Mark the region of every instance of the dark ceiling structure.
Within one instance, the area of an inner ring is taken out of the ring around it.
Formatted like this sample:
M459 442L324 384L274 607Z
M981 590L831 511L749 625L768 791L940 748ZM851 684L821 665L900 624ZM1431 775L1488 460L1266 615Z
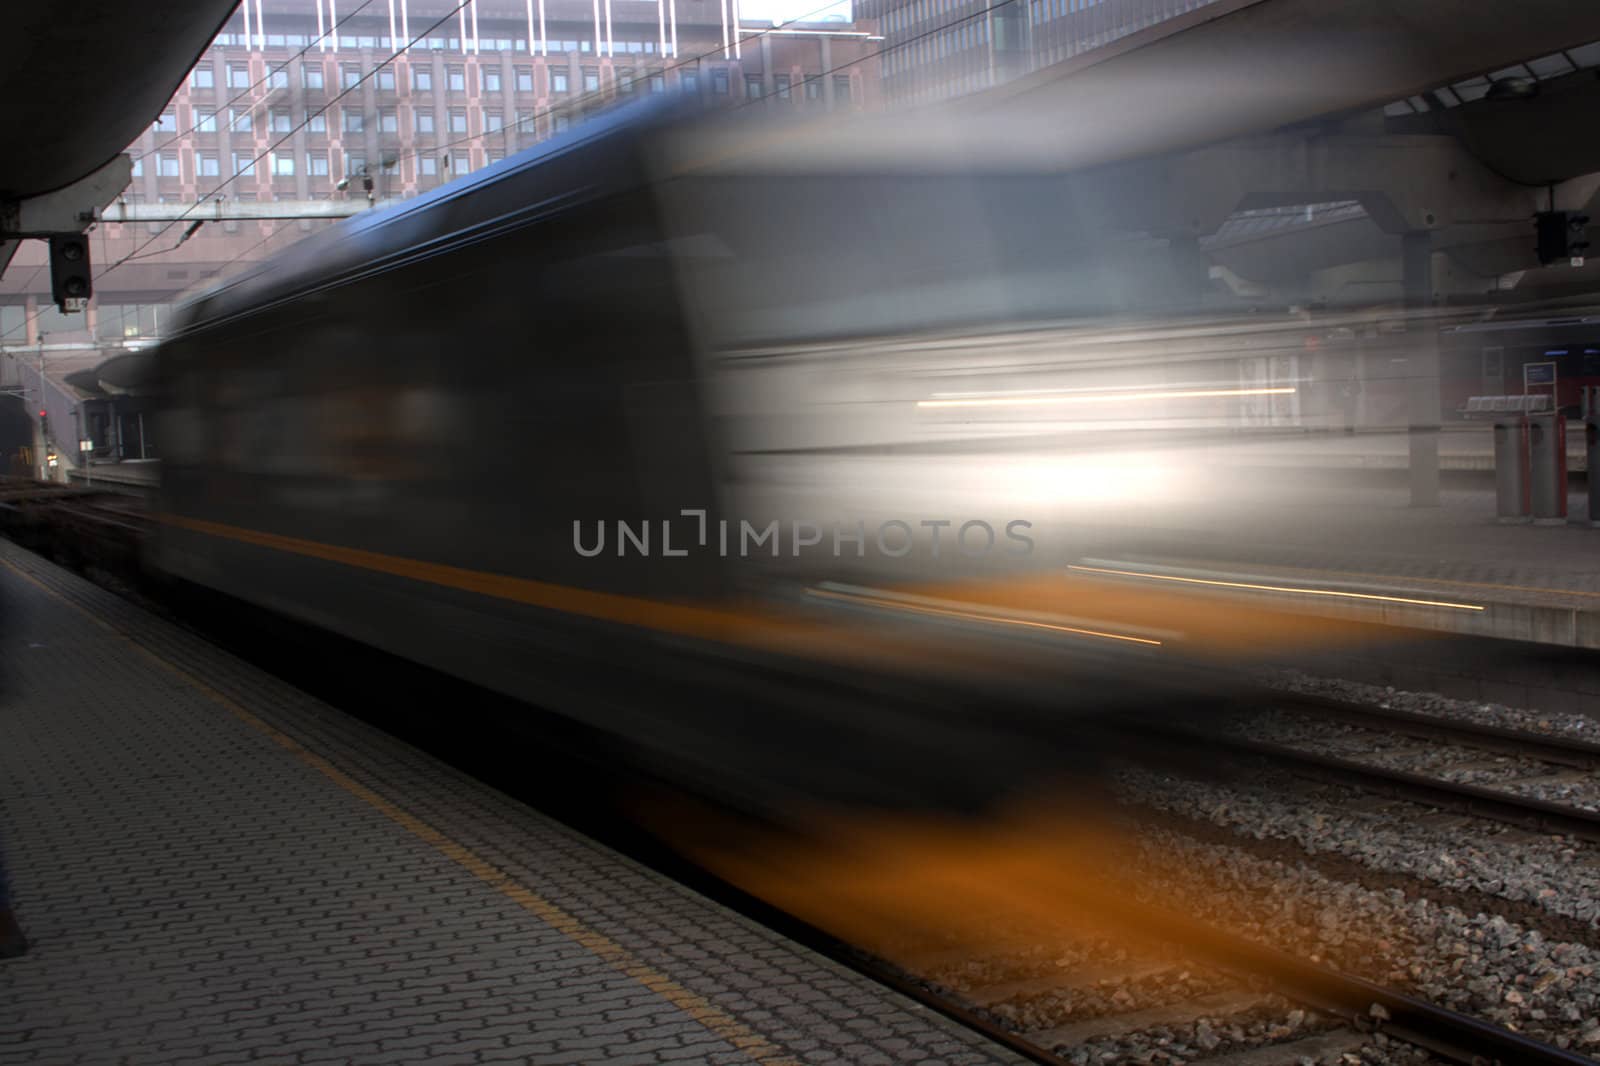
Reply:
M159 3L129 3L125 0L82 0L68 5L35 1L9 7L7 41L0 63L0 143L28 149L6 152L0 159L0 200L18 200L60 189L92 174L121 152L161 110L236 7L236 0L165 0Z

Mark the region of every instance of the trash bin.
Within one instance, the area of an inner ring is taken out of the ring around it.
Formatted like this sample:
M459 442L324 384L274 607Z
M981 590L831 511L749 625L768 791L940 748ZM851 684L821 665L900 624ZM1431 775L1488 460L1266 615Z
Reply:
M1565 416L1559 413L1529 415L1528 422L1530 477L1533 522L1539 525L1565 525L1567 515L1567 473Z
M1512 414L1496 420L1493 427L1497 514L1499 522L1509 524L1531 521L1531 508L1529 486L1529 436L1527 419L1522 415Z

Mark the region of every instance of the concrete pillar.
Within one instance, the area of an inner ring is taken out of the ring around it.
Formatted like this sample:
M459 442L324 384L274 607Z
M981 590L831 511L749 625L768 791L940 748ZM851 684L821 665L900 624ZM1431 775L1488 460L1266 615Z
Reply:
M1432 241L1430 231L1412 231L1402 237L1402 249L1405 304L1409 319L1407 323L1407 375L1409 383L1409 434L1410 503L1417 508L1439 505L1440 368L1437 325L1427 314L1432 305Z
M834 107L834 93L832 79L829 72L832 68L831 41L827 36L819 35L821 72L818 76L821 80L822 86L822 98L826 109L831 111Z

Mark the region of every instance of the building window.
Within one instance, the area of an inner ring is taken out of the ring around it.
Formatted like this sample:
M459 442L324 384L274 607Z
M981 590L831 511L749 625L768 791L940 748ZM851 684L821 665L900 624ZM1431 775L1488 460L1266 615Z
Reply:
M691 94L698 94L698 74L691 71L689 72L684 72L680 74L680 87L683 92Z
M235 131L242 132L250 132L253 127L253 118L251 110L239 108L232 108L230 112L229 127Z
M379 111L379 131L386 133L398 133L398 116L396 110L392 108L384 108Z
M533 92L533 71L529 68L523 67L519 67L515 69L516 88L518 92Z
M835 102L839 104L848 104L851 100L851 79L849 75L834 75L833 79Z
M712 92L717 95L728 95L730 87L728 70L724 69L713 69L712 74Z
M171 153L157 153L156 157L157 163L157 174L161 177L169 177L176 178L180 176L179 162L178 155Z
M201 152L196 155L197 174L202 177L215 177L220 176L220 158L215 152Z
M805 82L805 98L808 100L820 100L822 93L821 91L822 87L820 77L810 77Z
M412 81L413 89L417 91L431 91L433 87L431 70L418 68L414 68L412 72Z
M132 158L131 176L136 178L143 176L143 158L138 156Z
M341 89L352 89L361 83L361 72L359 66L345 65L341 67Z
M355 133L364 131L364 116L360 111L346 107L343 111L343 131L347 133Z
M254 157L250 152L234 152L232 156L233 171L235 175L253 175Z
M293 129L290 113L287 109L273 109L270 114L270 131L277 133L288 133Z
M309 132L318 133L327 133L327 118L325 112L320 111L307 117L306 128Z
M426 109L418 109L415 113L415 129L417 133L433 133L435 129L433 111Z
M497 93L501 91L501 71L493 69L486 68L482 69L482 88L484 92L493 92Z
M569 74L565 71L556 71L552 70L550 74L552 94L564 94L569 92Z
M215 73L214 68L208 65L196 67L192 73L191 80L192 86L197 89L210 89L215 87Z
M217 129L216 112L206 110L196 111L196 131L204 133L214 133Z
M324 89L324 72L321 64L302 66L302 83L305 89L320 90Z
M583 83L585 92L591 92L598 91L600 87L600 77L597 69L593 68L583 68Z
M330 172L329 161L327 153L322 151L307 152L307 174L313 176L328 176Z
M384 92L392 92L396 90L396 77L393 68L386 67L380 69L376 75L376 85L378 90Z
M418 171L421 176L436 176L437 172L437 160L431 155L424 155L419 157L418 162Z
M651 74L648 78L648 88L650 93L663 93L665 90L665 79L663 75L659 74Z
M270 157L270 168L273 176L293 176L295 171L293 154L273 152Z
M269 74L269 87L274 90L281 89L287 89L289 86L289 77L287 69L282 67L272 70Z
M634 74L632 69L621 69L617 75L617 80L619 92L624 93L632 93L634 90Z
M777 96L781 99L789 99L791 87L791 76L787 74L778 74L774 76L775 91Z
M483 117L484 121L483 128L485 132L495 132L501 130L504 124L503 116L503 112L496 110L486 110Z
M365 171L367 165L364 155L358 154L347 154L345 160L346 166L345 173L348 175L358 175Z
M243 63L227 63L226 68L227 87L231 89L241 89L248 88L250 84L248 65Z
M570 121L567 115L554 115L552 125L553 132L558 133L568 130L570 126Z
M763 90L762 79L760 75L745 75L745 94L748 99L759 99L764 95Z
M451 108L448 114L448 128L451 133L466 133L468 128L466 110L458 108Z
M459 176L470 172L471 168L469 156L464 152L453 152L450 157L450 165L452 173Z
M154 125L155 131L159 133L173 133L177 132L177 125L175 112L171 111L167 111L160 114L157 121Z
M456 92L465 91L465 77L464 68L459 66L452 66L447 69L447 83L449 91Z

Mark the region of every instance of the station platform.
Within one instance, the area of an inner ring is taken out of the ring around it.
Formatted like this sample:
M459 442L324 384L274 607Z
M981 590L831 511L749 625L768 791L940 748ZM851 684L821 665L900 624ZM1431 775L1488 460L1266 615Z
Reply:
M1582 479L1569 486L1566 518L1551 524L1503 523L1497 519L1495 494L1491 486L1443 487L1436 506L1413 506L1405 477L1351 479L1334 472L1267 470L1256 462L1263 449L1247 457L1215 455L1204 484L1178 507L1161 500L1122 505L1060 537L1059 552L1077 578L1249 603L1306 615L1419 631L1588 651L1600 649L1600 527L1592 526Z
M1353 434L1309 434L1298 440L1291 436L1279 439L1272 450L1255 459L1263 465L1292 468L1340 470L1406 470L1409 464L1409 435L1402 431L1364 431ZM1494 468L1492 420L1461 421L1445 422L1438 435L1440 469L1449 472L1492 472ZM1587 472L1584 422L1570 417L1567 423L1567 464L1570 473Z
M3 540L0 544L0 830L16 913L33 946L25 957L0 962L0 1059L8 1063L132 1062L589 1063L980 1063L1021 1061L980 1036L657 875L391 737L327 706L130 603Z

